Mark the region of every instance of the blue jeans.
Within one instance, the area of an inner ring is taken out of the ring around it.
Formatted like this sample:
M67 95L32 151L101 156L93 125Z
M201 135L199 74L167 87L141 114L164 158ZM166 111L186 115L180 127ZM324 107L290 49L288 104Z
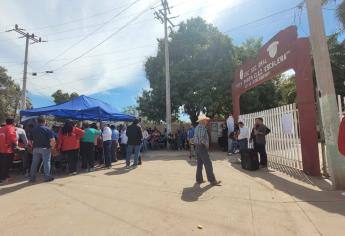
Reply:
M143 150L146 151L148 150L148 140L147 139L143 139Z
M126 162L126 166L130 166L130 162L131 156L133 152L134 149L134 161L133 165L135 166L139 163L138 162L140 151L141 145L127 145L127 149Z
M236 140L232 140L231 151L229 152L234 153L235 153L235 152L238 147L238 141Z
M49 180L51 178L50 174L51 170L51 149L49 148L34 148L33 151L33 157L30 174L31 180L35 181L36 179L36 177L38 166L42 158L44 170L44 176L45 180Z
M105 165L106 167L110 167L111 165L111 151L112 141L110 140L108 141L104 141L103 143L103 147L104 159Z

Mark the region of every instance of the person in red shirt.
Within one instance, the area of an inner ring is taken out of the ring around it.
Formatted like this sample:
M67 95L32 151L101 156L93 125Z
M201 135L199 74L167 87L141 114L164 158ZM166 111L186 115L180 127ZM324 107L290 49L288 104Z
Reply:
M6 125L0 128L0 182L4 181L8 182L9 178L9 167L10 169L12 163L12 159L14 155L14 150L18 143L17 142L17 138L16 129L14 125L14 119L10 118L9 118L7 119L6 120Z
M73 121L67 120L61 130L59 131L58 138L58 148L66 158L68 163L69 169L70 174L74 174L73 175L77 174L77 169L78 157L80 145L80 139L84 136L85 132L81 129L76 127Z

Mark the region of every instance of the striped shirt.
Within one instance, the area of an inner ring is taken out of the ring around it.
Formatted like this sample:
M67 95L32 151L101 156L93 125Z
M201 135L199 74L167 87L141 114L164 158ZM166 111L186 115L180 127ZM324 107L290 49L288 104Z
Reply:
M197 145L203 144L207 146L209 145L209 139L207 130L205 126L201 124L200 124L195 128L194 139L194 143Z

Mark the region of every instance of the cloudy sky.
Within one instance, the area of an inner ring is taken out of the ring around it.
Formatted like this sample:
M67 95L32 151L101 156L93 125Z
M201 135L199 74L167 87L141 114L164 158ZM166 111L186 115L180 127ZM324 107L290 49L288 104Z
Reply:
M101 99L121 109L127 106L135 104L136 98L142 90L149 87L145 78L144 63L146 58L155 54L157 47L157 38L163 37L163 26L154 18L153 13L161 1L152 0L5 0L1 0L0 7L0 65L8 69L8 74L20 84L22 80L23 63L25 44L25 39L19 39L17 33L13 32L5 33L4 31L13 28L15 24L41 37L49 42L30 45L29 51L28 82L29 95L33 102L34 107L44 106L53 104L50 95L58 89L68 92L75 92ZM223 32L229 35L237 45L250 37L263 37L265 42L280 30L292 24L298 25L300 35L305 36L309 35L306 10L288 9L296 6L302 0L170 0L169 3L172 8L172 16L178 16L173 21L177 23L192 17L200 16L216 26ZM323 9L327 34L335 32L340 26L334 16L335 3L331 3ZM53 70L54 74L41 73L47 70ZM30 74L34 72L39 73L35 78ZM262 17L274 15L258 21Z

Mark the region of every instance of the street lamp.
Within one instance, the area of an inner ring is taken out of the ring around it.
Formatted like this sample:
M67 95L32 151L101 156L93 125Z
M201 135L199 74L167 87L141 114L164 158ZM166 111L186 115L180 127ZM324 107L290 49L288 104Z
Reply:
M23 88L22 94L24 99L22 99L22 105L21 103L22 107L24 111L26 108L26 96L27 90ZM51 74L55 72L53 71L45 71L43 72L39 72L39 73L46 74ZM31 75L33 76L37 76L38 72L37 74L37 72L32 72ZM26 89L26 86L25 87Z
M38 72L43 74L45 73L46 74L52 74L55 72L53 71L45 71L43 72ZM37 76L38 73L36 72L32 72L31 75L33 76Z

